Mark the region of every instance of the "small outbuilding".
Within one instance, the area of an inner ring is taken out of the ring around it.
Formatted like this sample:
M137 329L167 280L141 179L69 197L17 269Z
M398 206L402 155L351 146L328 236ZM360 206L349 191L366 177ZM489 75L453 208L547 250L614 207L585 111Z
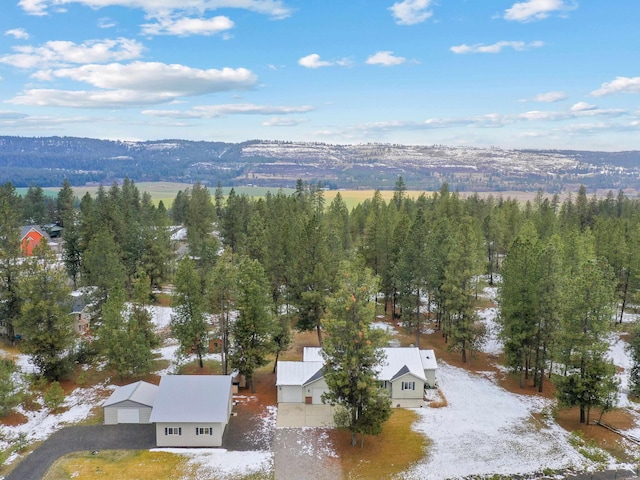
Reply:
M228 375L168 375L161 378L150 421L156 424L156 443L158 447L221 447L223 435L231 414L233 398L232 393L232 377Z
M126 423L147 424L151 423L150 418L151 414L159 387L143 381L139 381L134 383L116 388L112 395L107 399L103 405L104 415L104 425L110 425Z

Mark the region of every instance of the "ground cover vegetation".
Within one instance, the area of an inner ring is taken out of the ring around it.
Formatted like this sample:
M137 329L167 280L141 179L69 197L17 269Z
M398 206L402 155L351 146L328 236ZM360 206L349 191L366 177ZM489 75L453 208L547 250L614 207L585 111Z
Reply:
M515 199L475 195L463 198L444 184L435 194L409 198L402 178L398 178L392 199L385 201L379 191L350 210L339 193L328 203L321 185L298 182L294 193L275 192L256 199L232 190L225 196L197 184L178 193L170 211L128 180L77 199L67 181L53 201L39 194L36 186L20 197L10 183L0 186L0 317L4 334L30 356L39 374L49 383L66 379L76 365L103 362L119 378L140 378L151 371L152 349L158 344L143 306L155 301L158 289L173 284L171 329L185 358L196 356L200 370L212 339L221 338L222 371L239 370L253 389L253 373L290 345L290 328L314 333L327 356L330 400L343 405L348 413L340 422L352 435L378 434L390 411L372 379L382 335L370 329L377 304L420 342L426 319L435 324L448 349L469 365L486 333L474 310L481 275L499 286L500 323L505 365L518 376L522 388L530 381L541 389L547 376L552 379L560 405L579 408L580 422L588 422L590 409L613 409L618 388L614 367L606 356L606 338L629 309L637 305L640 288L640 202L612 192L604 198L589 197L585 188L564 200L539 194L524 205ZM26 259L21 256L20 225L56 223L64 227L61 263L43 246ZM92 298L91 338L78 340L73 334L67 295L72 287L84 287ZM0 407L8 412L21 396L9 363L0 371ZM640 342L635 331L630 333L634 362L630 388L638 393ZM348 374L347 366L357 366L363 377ZM177 225L183 225L187 234L179 236Z

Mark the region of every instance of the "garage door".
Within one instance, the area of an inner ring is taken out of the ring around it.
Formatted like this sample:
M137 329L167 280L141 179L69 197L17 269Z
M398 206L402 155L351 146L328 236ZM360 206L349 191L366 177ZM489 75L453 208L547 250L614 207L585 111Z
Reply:
M325 391L325 389L319 388L314 388L312 391L312 398L313 396L312 403L315 404L323 404L321 396Z
M302 400L300 389L299 387L290 387L282 386L280 392L280 397L279 401L285 403L300 403Z
M117 409L117 421L119 424L128 423L139 423L140 421L139 414L139 410L134 408L128 409Z

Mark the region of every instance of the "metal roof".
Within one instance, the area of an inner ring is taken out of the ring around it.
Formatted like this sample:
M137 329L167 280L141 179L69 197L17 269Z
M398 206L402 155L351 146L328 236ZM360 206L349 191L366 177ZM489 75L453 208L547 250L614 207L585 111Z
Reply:
M166 375L161 378L159 389L151 415L150 422L154 423L181 422L194 423L199 422L206 423L227 422L229 413L229 403L232 393L232 377L228 375Z
M433 349L428 350L420 350L420 355L424 370L433 370L437 369L437 363L435 354Z
M414 347L387 347L382 349L385 357L379 368L378 380L386 381L390 381L403 374L410 373L418 378L422 380L426 380L418 348Z
M279 361L277 365L277 386L290 385L303 385L309 382L310 380L320 378L315 375L323 369L324 362L312 361Z
M420 350L415 347L383 347L384 358L378 369L377 379L390 381L409 373L422 380L426 380L424 370L437 369L437 364L434 350ZM303 385L318 378L318 374L324 364L324 360L321 354L321 347L303 347L303 362L278 362L277 385Z
M143 381L139 381L134 383L116 388L116 389L108 399L103 404L104 407L111 406L126 401L131 401L145 406L154 407L154 401L158 392L158 386Z

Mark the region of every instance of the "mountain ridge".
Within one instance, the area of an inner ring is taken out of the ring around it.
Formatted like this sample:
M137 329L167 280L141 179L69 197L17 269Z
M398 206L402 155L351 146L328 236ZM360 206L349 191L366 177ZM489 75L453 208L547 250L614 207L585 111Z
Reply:
M212 185L218 182L225 186L254 185L278 188L294 186L297 179L312 182L321 181L330 188L392 188L398 176L403 176L408 188L433 189L445 182L461 191L541 190L551 193L575 190L579 184L591 189L640 190L640 151L600 152L596 151L558 150L506 149L437 145L413 145L378 143L354 144L334 144L315 142L252 140L238 143L173 139L137 141L120 141L75 137L22 137L0 136L0 178L2 182L10 181L17 186L59 186L66 177L74 185L109 184L127 176L135 181L175 181L191 183L197 181Z

